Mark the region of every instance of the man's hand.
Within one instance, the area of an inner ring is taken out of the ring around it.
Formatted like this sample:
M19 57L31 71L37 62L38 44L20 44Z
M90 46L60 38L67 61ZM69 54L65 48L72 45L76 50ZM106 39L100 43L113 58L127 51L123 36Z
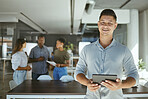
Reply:
M123 88L122 87L122 83L120 79L118 78L117 77L116 82L111 81L109 80L105 80L105 82L101 82L101 86L102 85L113 91L116 90Z
M28 65L26 67L28 72L29 71L32 69L29 65Z
M102 85L94 84L92 80L90 78L90 82L87 83L87 86L90 91L94 91L98 90L101 86Z
M41 55L38 59L38 61L43 61L45 58L42 56Z

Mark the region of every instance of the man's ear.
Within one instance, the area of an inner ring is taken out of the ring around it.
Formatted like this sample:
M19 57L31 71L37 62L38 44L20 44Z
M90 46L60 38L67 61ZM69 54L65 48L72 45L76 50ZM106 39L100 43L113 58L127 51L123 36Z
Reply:
M117 21L115 24L115 28L113 29L116 29L118 24Z
M100 24L100 23L98 20L98 28Z

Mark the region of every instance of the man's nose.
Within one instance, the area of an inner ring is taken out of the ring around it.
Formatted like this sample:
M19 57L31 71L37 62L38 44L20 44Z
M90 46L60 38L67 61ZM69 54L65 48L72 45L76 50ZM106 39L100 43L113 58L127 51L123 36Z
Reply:
M109 24L107 23L105 23L104 26L109 26Z

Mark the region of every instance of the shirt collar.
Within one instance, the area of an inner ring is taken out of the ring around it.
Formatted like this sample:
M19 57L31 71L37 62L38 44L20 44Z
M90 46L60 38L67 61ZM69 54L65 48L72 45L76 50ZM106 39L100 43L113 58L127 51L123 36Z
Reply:
M116 41L113 37L113 39L110 45L105 48L105 49L108 48L115 46L116 46ZM100 38L94 43L101 48L103 48L101 44L99 42Z
M46 45L43 45L43 49L45 46ZM40 48L38 44L37 47L39 47Z

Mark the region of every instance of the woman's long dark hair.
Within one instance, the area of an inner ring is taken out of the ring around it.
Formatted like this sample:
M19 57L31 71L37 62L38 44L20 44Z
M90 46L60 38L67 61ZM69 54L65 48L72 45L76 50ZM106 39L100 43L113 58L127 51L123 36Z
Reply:
M20 50L23 46L23 45L26 41L23 39L17 39L16 44L15 42L15 46L13 50L12 54L14 54L19 51L20 51Z

